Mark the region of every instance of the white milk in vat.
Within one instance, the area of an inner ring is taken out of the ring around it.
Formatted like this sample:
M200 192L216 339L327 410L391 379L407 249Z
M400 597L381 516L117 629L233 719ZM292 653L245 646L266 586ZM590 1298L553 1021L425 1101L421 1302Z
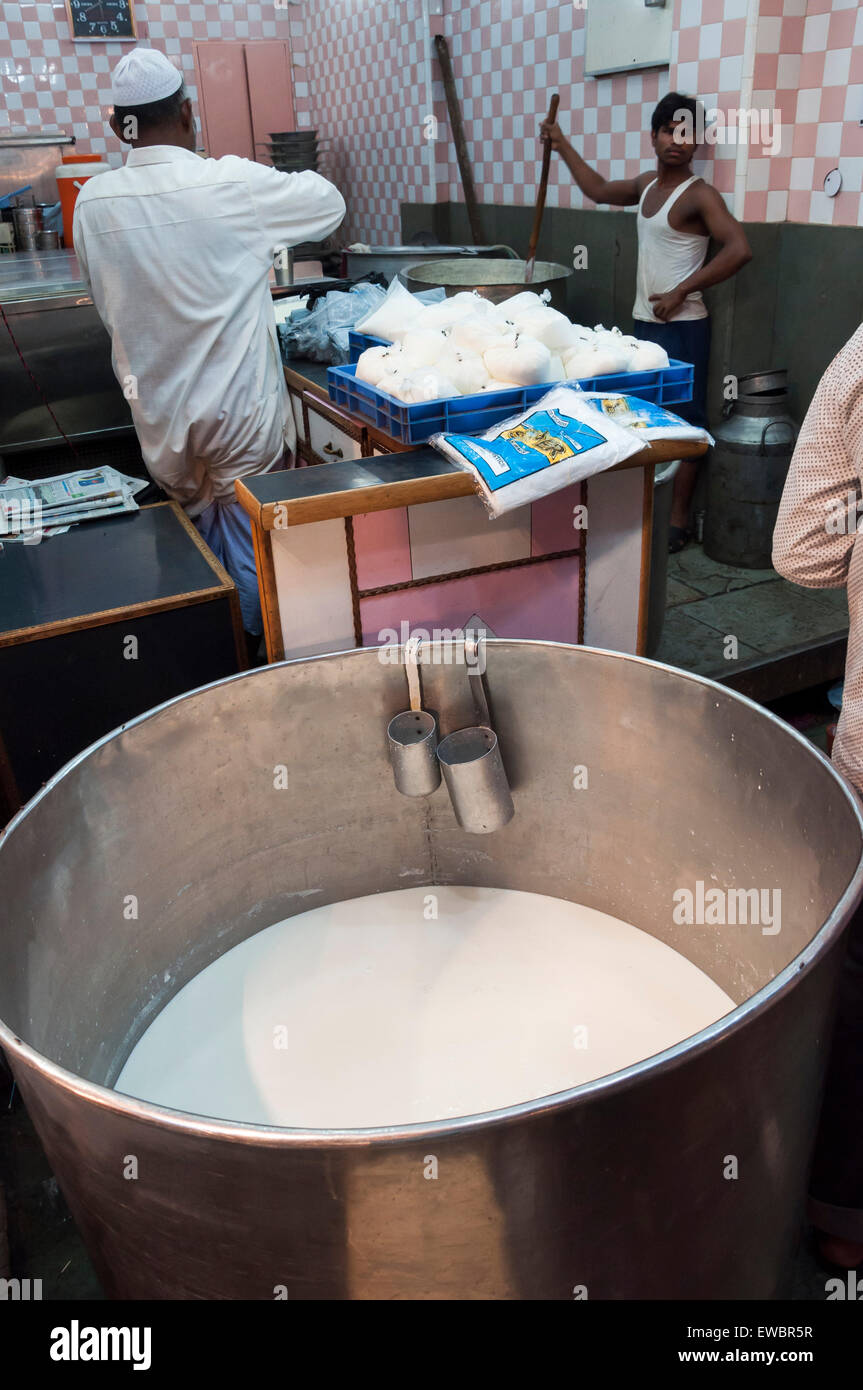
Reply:
M490 888L431 886L374 895L315 909L273 925L225 954L186 985L155 1019L128 1058L115 1089L170 1107L210 1117L289 1127L346 1128L397 1125L477 1113L553 1094L655 1054L726 1014L735 1004L710 978L671 948L625 922L584 906L536 894Z

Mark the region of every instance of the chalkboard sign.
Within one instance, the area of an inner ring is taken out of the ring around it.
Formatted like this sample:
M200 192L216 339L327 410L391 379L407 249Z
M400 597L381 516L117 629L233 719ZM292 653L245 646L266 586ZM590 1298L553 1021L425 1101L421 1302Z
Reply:
M92 41L131 41L137 37L132 0L66 0L66 7L73 39Z

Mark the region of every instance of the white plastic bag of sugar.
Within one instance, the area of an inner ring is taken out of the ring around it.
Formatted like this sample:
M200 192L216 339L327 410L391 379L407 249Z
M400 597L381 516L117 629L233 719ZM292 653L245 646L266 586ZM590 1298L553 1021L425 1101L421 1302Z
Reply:
M584 393L564 385L551 390L533 405L477 436L445 433L434 435L429 442L459 467L472 473L477 482L479 494L491 516L496 517L612 467L645 447L645 437L618 424Z

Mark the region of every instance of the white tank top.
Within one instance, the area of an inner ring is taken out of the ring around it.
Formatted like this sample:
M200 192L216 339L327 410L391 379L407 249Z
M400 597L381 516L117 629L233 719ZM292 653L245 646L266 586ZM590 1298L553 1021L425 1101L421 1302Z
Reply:
M700 176L692 176L677 188L654 215L645 218L643 211L644 198L656 180L647 185L639 202L637 214L638 251L636 298L633 309L633 317L641 321L658 322L650 301L650 294L663 294L673 289L703 266L709 243L709 237L677 231L669 225L668 214L681 195ZM701 291L694 291L688 295L672 321L701 319L708 314Z

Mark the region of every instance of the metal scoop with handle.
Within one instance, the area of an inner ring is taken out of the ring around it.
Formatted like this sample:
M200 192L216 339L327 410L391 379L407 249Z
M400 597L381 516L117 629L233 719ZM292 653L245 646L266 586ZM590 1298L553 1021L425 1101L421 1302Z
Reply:
M482 648L478 639L465 637L465 653L469 682L477 715L477 724L451 733L439 743L437 753L457 822L462 829L471 833L486 834L500 829L513 818L514 808L496 733L492 728L480 656Z
M423 709L418 659L420 639L413 637L405 643L404 656L409 693L410 708L392 718L387 727L388 750L397 790L408 797L420 797L432 793L440 785L441 773L436 753L438 727L435 717Z

